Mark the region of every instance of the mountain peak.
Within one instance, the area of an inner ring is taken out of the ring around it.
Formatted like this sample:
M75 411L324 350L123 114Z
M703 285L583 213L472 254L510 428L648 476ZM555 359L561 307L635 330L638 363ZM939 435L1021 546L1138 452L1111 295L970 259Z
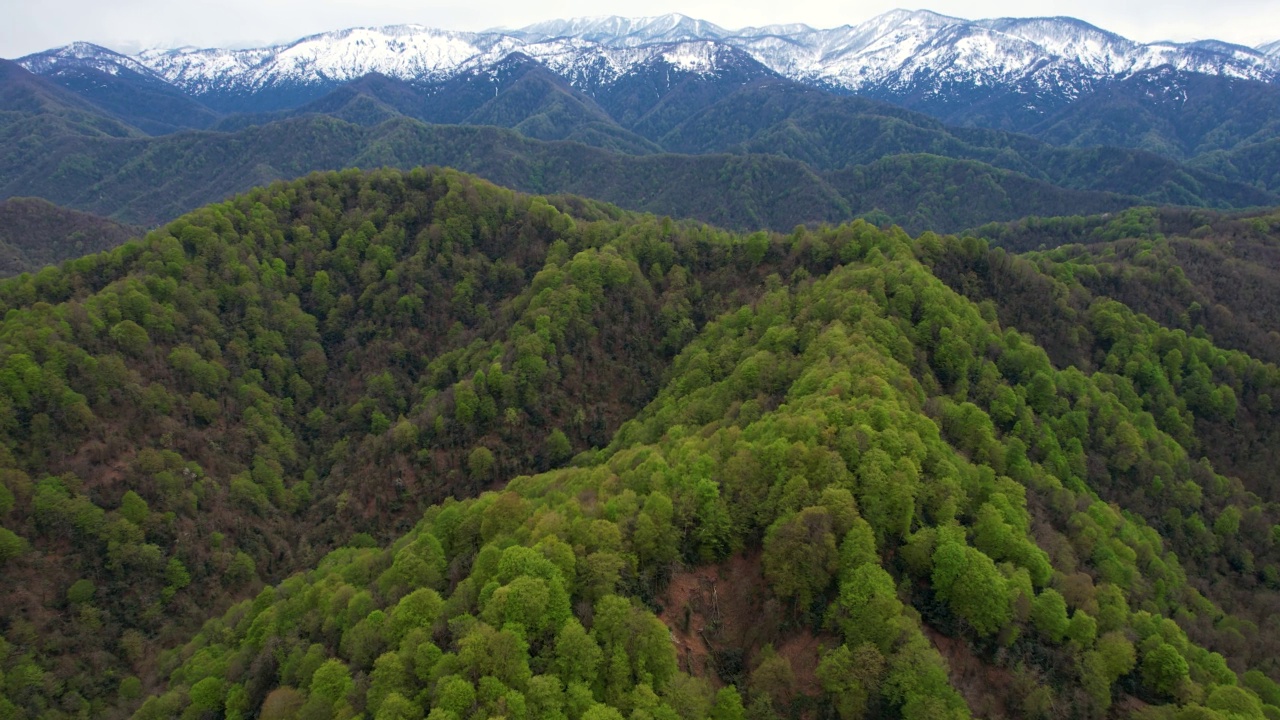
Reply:
M898 8L880 14L861 24L856 27L889 27L910 26L935 29L968 22L960 18L945 15L928 10L912 10Z
M151 69L133 58L110 49L89 42L77 41L64 46L29 55L16 61L24 67L37 74L51 74L57 72L62 66L70 66L88 68L111 74L118 74L122 69L148 76L155 76Z
M670 13L665 15L641 17L607 16L575 18L538 23L507 32L522 38L543 40L564 37L570 37L622 46L654 43L721 38L728 34L726 30L712 23L677 13Z
M969 20L929 11L899 8L854 25L819 30L800 23L728 30L708 21L677 13L642 17L602 16L552 20L520 28L474 32L448 31L415 24L349 28L305 37L288 44L244 50L187 48L147 51L130 58L90 44L77 44L26 58L23 65L43 74L56 74L58 65L82 64L112 73L124 67L156 76L203 101L218 103L277 89L314 99L337 85L374 72L407 82L435 83L488 67L517 51L559 74L575 87L590 93L655 58L701 73L720 67L720 48L733 47L770 71L799 82L910 104L922 97L951 97L954 104L966 90L989 95L993 89L1032 95L1031 113L1073 101L1109 83L1166 64L1179 71L1273 82L1280 76L1280 41L1254 49L1209 40L1192 43L1139 43L1072 17L1001 18Z

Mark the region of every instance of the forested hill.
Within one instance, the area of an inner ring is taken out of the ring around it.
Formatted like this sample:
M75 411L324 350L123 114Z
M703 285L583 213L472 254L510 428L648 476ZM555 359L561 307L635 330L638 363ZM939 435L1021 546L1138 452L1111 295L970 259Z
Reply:
M47 265L116 247L131 238L142 235L142 229L88 214L59 207L39 198L13 198L0 202L0 276L8 276L37 271Z
M734 234L573 198L524 196L448 170L311 175L199 210L123 247L0 284L0 468L0 561L3 565L0 717L463 718L665 719L1034 717L1279 718L1280 506L1267 467L1250 461L1275 443L1280 367L1147 316L1138 296L1110 297L1099 250L1020 259L981 240L877 229L864 222L783 234ZM1142 250L1116 262L1119 287L1146 286L1180 266L1170 239L1148 237ZM1280 215L1250 224L1256 245L1280 240Z

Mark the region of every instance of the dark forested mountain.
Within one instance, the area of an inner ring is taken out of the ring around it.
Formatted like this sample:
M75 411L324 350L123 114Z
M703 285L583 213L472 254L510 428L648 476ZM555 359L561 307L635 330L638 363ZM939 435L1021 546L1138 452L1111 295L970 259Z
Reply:
M692 117L661 140L671 150L694 153L730 150L787 155L821 170L839 170L901 154L926 153L957 159L975 160L1068 188L1147 196L1160 203L1249 206L1269 203L1269 193L1224 179L1212 173L1190 169L1155 154L1116 148L1062 149L1015 134L987 130L950 128L925 116L866 99L835 96L790 83L763 83L747 86Z
M1274 138L1267 141L1245 146L1229 151L1217 151L1209 153L1196 159L1195 164L1200 167L1229 179L1238 180L1247 179L1259 187L1275 189L1280 186L1280 138Z
M515 129L526 137L543 140L572 140L625 153L644 154L660 151L659 147L624 129L589 97L572 88L543 65L516 53L484 72L465 73L441 83L426 85L406 82L375 73L340 86L319 99L295 109L254 115L231 115L219 123L215 129L231 131L293 117L324 115L361 125L372 126L402 115L431 123L495 126Z
M52 102L15 103L0 164L0 196L37 195L66 206L131 222L153 224L259 184L325 169L436 164L455 166L524 191L580 193L638 210L700 219L737 228L789 229L797 224L845 221L858 215L900 223L912 230L952 230L1027 216L1104 212L1147 202L1246 208L1280 202L1280 195L1260 188L1246 175L1274 170L1263 162L1231 164L1229 181L1213 170L1192 168L1152 153L1112 148L1065 149L1002 131L950 128L926 116L872 100L836 96L781 79L747 63L731 88L691 71L659 83L656 74L635 77L630 96L615 94L598 102L527 57L510 56L498 75L462 75L428 88L379 75L365 76L296 111L223 119L213 132L184 132L146 139L93 138L97 126L118 128L117 135L139 135L102 110L95 116ZM31 88L93 108L52 83L13 66L10 78L0 83L26 98ZM630 119L630 128L612 117L606 107Z
M50 81L26 70L17 64L0 59L0 130L8 147L30 146L50 139L57 140L64 136L113 137L117 138L143 136L141 132L111 117L101 109Z
M731 30L679 15L645 18L597 18L541 23L527 28L476 33L444 31L413 25L350 29L308 37L286 45L242 50L179 48L129 56L83 42L20 58L20 64L82 95L118 120L153 134L215 126L232 129L309 112L321 112L362 124L375 124L396 112L430 122L500 124L542 139L579 139L627 152L652 151L618 127L655 141L691 115L761 77L783 78L828 92L885 100L957 125L1026 132L1053 144L1077 147L1108 145L1151 151L1181 161L1200 160L1206 153L1247 151L1276 138L1274 103L1280 60L1272 45L1250 48L1217 41L1141 44L1072 18L1002 18L971 21L924 11L895 10L857 25L826 29L787 25ZM1234 163L1221 157L1195 164L1236 181L1276 188L1254 157ZM361 78L381 76L378 88Z
M894 11L862 25L831 30L786 26L731 31L681 16L556 22L510 31L460 34L415 26L352 29L305 38L285 46L238 51L183 49L128 56L83 42L20 59L38 78L10 65L0 73L0 107L5 107L0 195L39 195L61 205L151 225L260 183L346 166L449 164L525 191L582 193L634 209L699 219L743 229L868 218L942 232L1033 215L1092 214L1144 203L1226 208L1264 207L1280 202L1277 65L1267 52L1215 42L1142 45L1068 18L967 21L929 13ZM523 137L440 129L436 125L501 127ZM135 137L146 133L162 138L144 142L86 141L83 136ZM796 181L795 190L779 194L759 193L762 175L768 184ZM754 172L733 176L728 167L750 167ZM655 167L669 174L660 185L653 180ZM725 204L716 195L750 199Z
M1056 145L1083 147L1102 145L1139 148L1180 159L1194 158L1214 151L1229 151L1280 137L1280 85L1200 74L1181 73L1167 66L1141 73L1106 88L1056 113L1031 130L1034 135Z
M46 266L81 256L114 248L131 238L141 235L141 228L121 224L108 219L59 207L38 198L12 198L0 202L0 277L36 271Z
M0 600L0 712L5 717L511 718L725 720L796 718L1139 717L1267 720L1280 712L1280 496L1270 478L1280 443L1280 369L1252 333L1277 333L1273 254L1280 245L1280 215L1131 211L1108 217L1029 221L984 233L1012 246L1065 237L1091 241L1018 257L979 238L880 230L867 223L740 235L573 198L524 196L450 170L321 173L200 209L115 250L0 283Z

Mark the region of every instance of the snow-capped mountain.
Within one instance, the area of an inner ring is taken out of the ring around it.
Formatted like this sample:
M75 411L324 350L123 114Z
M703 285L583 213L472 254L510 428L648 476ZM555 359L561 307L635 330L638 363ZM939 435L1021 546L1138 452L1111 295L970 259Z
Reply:
M357 28L311 36L284 46L242 50L184 48L143 51L136 60L193 96L243 95L304 87L326 88L373 73L421 84L435 83L495 65L516 52L542 63L580 89L590 92L613 82L634 68L660 59L681 70L713 73L728 54L741 53L729 45L692 37L662 43L606 42L552 33L450 32L417 25L402 25L377 28ZM19 61L35 72L44 67L31 57Z
M78 70L90 69L111 75L118 75L124 72L131 72L148 77L161 78L158 74L147 65L131 57L91 43L83 42L76 42L68 45L25 57L20 62L26 69L37 74L46 75L55 74L66 68L74 68Z
M464 62L480 55L502 41L501 37L438 30L418 25L399 25L377 28L355 28L310 36L284 46L239 50L201 49L188 47L166 50L148 50L138 54L138 59L174 84L198 95L225 89L258 90L278 84L303 84L341 82L352 80L372 72L403 79L440 79L456 72Z
M674 43L692 40L717 40L725 37L731 33L712 23L677 14L652 17L630 18L616 16L547 21L518 29L497 29L493 31L531 40L544 40L556 38L577 38L616 47L645 45L659 43Z
M417 25L349 29L312 36L285 45L243 50L185 48L147 51L131 57L82 43L23 58L18 62L36 73L49 74L54 66L71 62L125 67L157 76L197 99L279 93L302 99L373 72L420 84L435 83L489 66L517 52L544 64L581 91L593 94L637 67L660 59L682 69L714 74L724 60L741 52L780 75L804 83L896 101L926 110L990 100L1003 93L1025 113L1036 114L1071 103L1105 85L1159 67L1224 77L1275 82L1280 75L1280 43L1251 48L1216 41L1142 44L1072 18L1002 18L971 21L930 12L895 10L857 24L822 30L799 24L729 30L711 23L676 14L643 18L604 17L548 21L522 28L467 32L445 31Z

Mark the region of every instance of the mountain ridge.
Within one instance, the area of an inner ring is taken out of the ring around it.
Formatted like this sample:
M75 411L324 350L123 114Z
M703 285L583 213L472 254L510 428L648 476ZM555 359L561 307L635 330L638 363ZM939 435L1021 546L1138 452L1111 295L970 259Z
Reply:
M287 44L242 50L180 48L146 50L127 58L196 97L211 99L288 87L327 87L373 72L416 82L436 81L491 64L517 50L548 65L576 87L588 89L621 75L635 65L689 43L709 43L740 49L773 71L796 81L901 101L919 93L945 94L991 85L1037 91L1044 96L1032 102L1042 112L1091 92L1105 83L1168 64L1182 71L1273 82L1280 73L1280 61L1268 45L1257 49L1215 41L1140 43L1070 17L961 19L926 11L894 10L859 24L821 30L798 24L729 30L702 20L676 14L644 18L607 17L552 20L520 28L469 32L440 30L417 24L350 28L307 36ZM87 46L76 45L26 56L18 62L42 72L54 60L86 55ZM109 64L110 59L80 56L83 61Z

